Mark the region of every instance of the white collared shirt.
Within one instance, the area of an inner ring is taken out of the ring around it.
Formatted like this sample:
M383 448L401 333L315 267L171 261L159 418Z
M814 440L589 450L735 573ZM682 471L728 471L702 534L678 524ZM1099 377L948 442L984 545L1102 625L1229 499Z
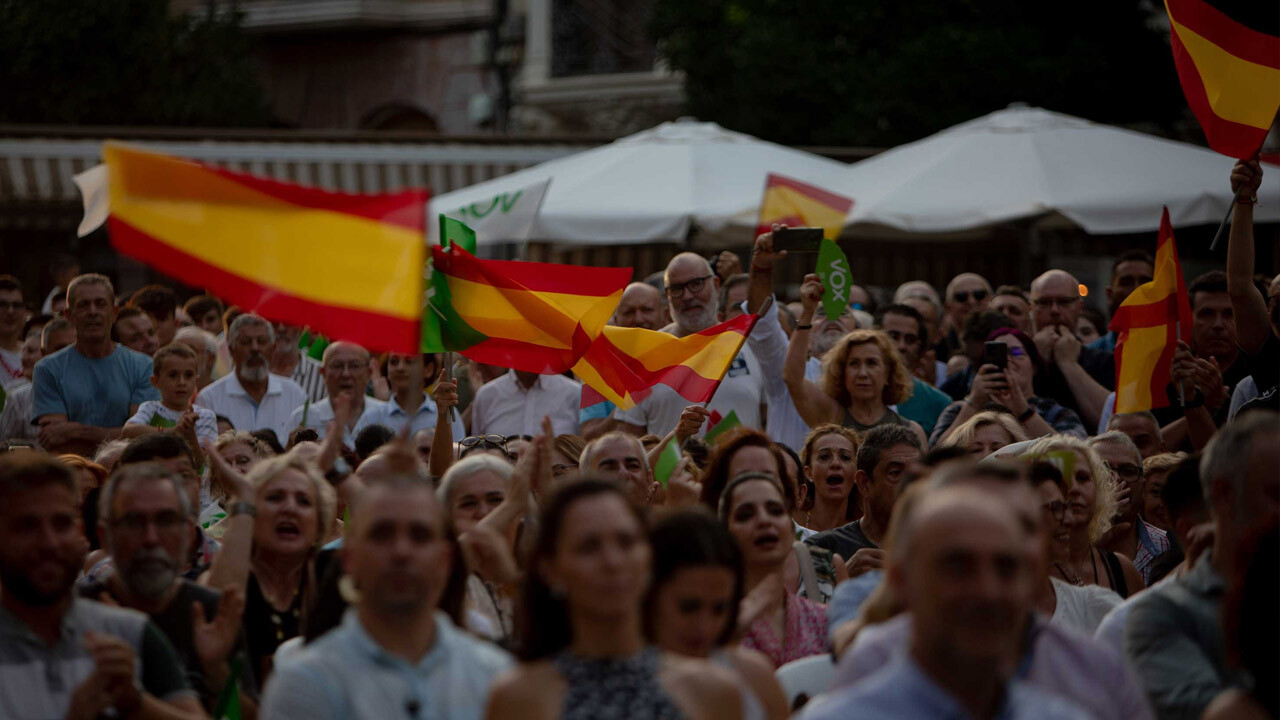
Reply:
M331 403L331 398L327 397L318 402L306 403L294 410L289 420L290 432L299 427L313 428L317 431L321 440L326 436L328 424L335 418ZM387 403L372 397L363 396L364 407L353 428L349 427L344 429L344 444L349 447L354 447L355 439L359 432L369 425L377 423L377 418Z
M394 397L379 408L375 416L370 419L370 424L381 424L398 433L408 423L410 427L410 435L426 430L432 429L437 425L438 409L432 397L427 395L412 417L401 407ZM451 424L454 442L466 438L466 430L455 407L451 414Z
M294 427L289 423L292 413L306 401L305 392L293 380L269 374L267 392L260 404L254 402L238 379L234 371L212 383L199 393L197 403L228 419L236 429L250 431L269 429L275 432L278 440L282 446L287 444L289 433Z
M555 434L577 434L579 430L578 416L581 403L581 387L579 383L560 375L540 375L531 388L525 389L518 383L514 369L483 386L475 393L472 405L472 434L537 435L541 433L541 422L544 415L550 417Z

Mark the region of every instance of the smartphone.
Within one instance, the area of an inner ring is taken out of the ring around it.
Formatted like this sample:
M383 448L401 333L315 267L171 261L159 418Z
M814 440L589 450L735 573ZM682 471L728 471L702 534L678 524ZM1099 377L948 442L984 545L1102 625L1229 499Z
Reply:
M989 341L984 343L984 349L983 358L980 366L988 364L994 365L1002 371L1007 368L1008 350L1008 346L1004 343L996 341Z
M797 253L818 252L823 235L823 229L816 227L786 227L773 232L773 244L775 251L785 250L791 253Z

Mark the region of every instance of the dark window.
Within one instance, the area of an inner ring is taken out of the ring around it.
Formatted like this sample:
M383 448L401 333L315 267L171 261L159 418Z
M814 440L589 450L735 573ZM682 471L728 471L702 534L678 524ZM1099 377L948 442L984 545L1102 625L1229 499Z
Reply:
M552 0L552 77L652 71L655 63L655 46L648 34L647 27L653 8L653 0Z

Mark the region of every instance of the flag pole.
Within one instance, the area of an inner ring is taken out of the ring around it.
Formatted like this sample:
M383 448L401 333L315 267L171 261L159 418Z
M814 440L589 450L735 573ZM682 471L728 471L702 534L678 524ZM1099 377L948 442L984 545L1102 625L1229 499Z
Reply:
M1186 401L1185 392L1183 381L1179 378L1177 385L1178 395L1180 404L1185 408ZM1179 317L1175 322L1177 341L1181 344L1181 321Z
M1225 232L1231 221L1236 201L1233 195L1232 200L1228 207L1227 211L1216 232L1210 246L1210 250L1214 251Z

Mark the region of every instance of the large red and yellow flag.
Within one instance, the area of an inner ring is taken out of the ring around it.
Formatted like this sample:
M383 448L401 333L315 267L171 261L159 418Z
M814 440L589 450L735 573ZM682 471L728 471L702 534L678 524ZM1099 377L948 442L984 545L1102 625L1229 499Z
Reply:
M1236 158L1250 158L1260 149L1280 106L1280 7L1273 0L1165 0L1171 28L1171 43L1177 71L1189 105L1204 131L1210 148Z
M853 206L854 200L794 179L771 173L767 178L759 215L757 234L768 232L774 223L783 223L792 227L802 226L823 228L825 237L833 240L839 237L846 216Z
M227 301L275 321L307 326L324 335L355 342L374 350L417 352L419 343L426 192L420 191L364 196L328 192L265 179L113 143L103 145L110 190L109 234L115 249L189 285L203 287Z
M613 312L633 272L631 268L598 268L530 262L477 259L455 242L447 248L433 246L431 295L424 313L423 351L456 351L479 362L539 373L560 373L572 368L587 351Z
M759 317L753 314L745 314L698 333L679 338L667 333L639 328L607 326L573 369L577 376L604 399L623 409L630 408L649 395L653 387L659 384L668 385L690 403L709 401Z
M1177 342L1183 334L1190 332L1192 319L1190 306L1167 209L1165 207L1159 231L1153 280L1138 287L1122 304L1110 322L1110 329L1117 332L1116 358L1116 414L1135 412L1169 406L1167 388L1170 383L1170 366Z

